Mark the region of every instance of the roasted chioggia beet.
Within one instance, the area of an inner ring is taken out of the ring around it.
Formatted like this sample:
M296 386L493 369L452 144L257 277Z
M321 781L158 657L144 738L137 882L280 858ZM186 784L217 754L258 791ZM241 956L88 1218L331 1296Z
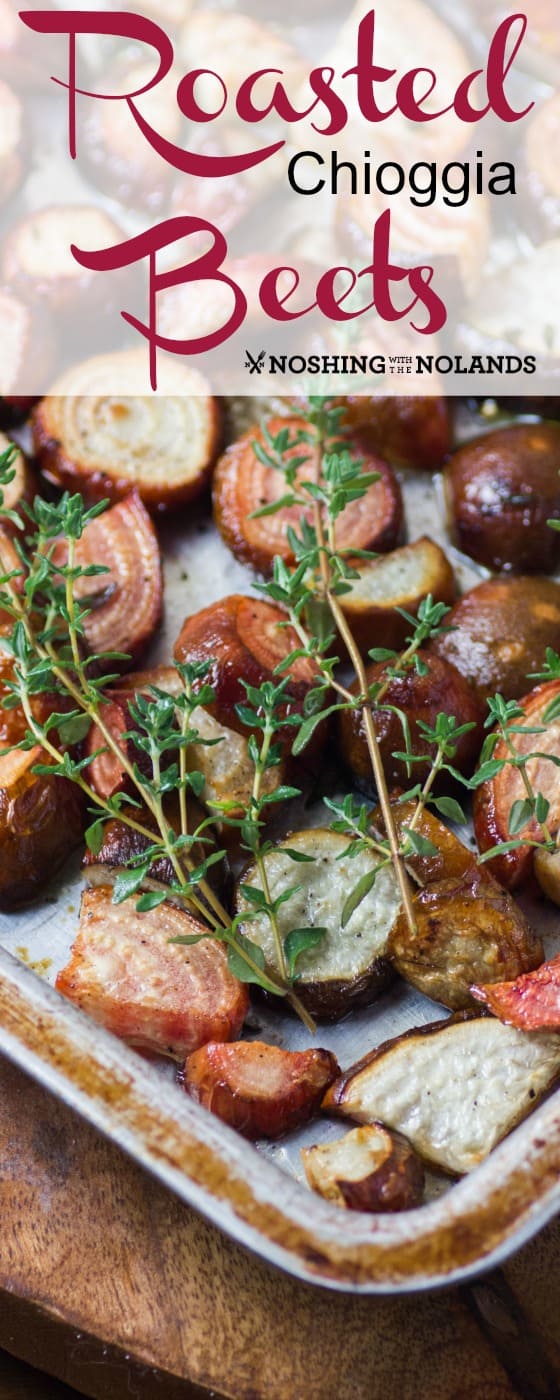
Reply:
M404 646L413 626L398 610L402 609L415 617L421 602L429 594L435 602L452 605L456 597L456 585L453 570L442 549L430 539L426 536L371 561L357 561L355 565L360 578L350 581L349 591L340 596L340 605L347 619L354 639L364 653L375 646L397 650Z
M79 787L59 774L37 774L34 767L50 762L47 753L38 745L24 751L15 748L25 737L29 725L22 707L4 708L2 701L7 698L14 678L12 657L0 655L0 909L8 910L32 900L62 865L82 837L85 819L85 805ZM58 712L68 707L60 697L44 693L31 697L31 709L38 722L43 724L54 710ZM15 549L9 539L0 536L0 567L8 569L18 565L11 557ZM0 613L0 631L10 632L12 623Z
M307 1180L311 1188L326 1199L344 1208L365 1212L392 1212L411 1209L421 1204L424 1190L424 1171L422 1162L412 1147L401 1134L392 1132L379 1122L355 1128L340 1139L303 1149L301 1154Z
M518 698L527 692L527 676L541 671L545 662L547 648L557 648L560 631L560 584L551 579L530 575L515 577L502 576L486 580L466 593L455 605L445 619L447 631L430 643L430 650L453 664L465 678L471 681L482 700L499 692L506 699Z
M199 496L207 487L219 446L221 428L220 409L204 378L196 371L167 358L158 378L160 393L149 398L145 395L146 367L144 352L126 351L92 357L64 372L32 412L33 440L38 463L46 478L57 486L80 492L89 500L118 499L134 488L153 514L184 505Z
M288 564L295 564L294 556L286 534L290 526L298 530L301 516L314 517L311 499L308 511L300 505L281 507L276 513L253 519L252 513L281 498L286 490L284 477L280 471L260 461L255 452L255 443L266 446L262 431L256 426L226 450L217 465L213 486L214 516L223 538L236 557L265 575L272 573L274 558L279 556ZM403 514L401 491L392 469L380 458L364 450L358 440L349 438L345 446L363 463L363 473L378 473L379 479L369 486L363 497L347 505L336 522L335 538L338 549L384 552L397 546L401 534ZM306 454L307 460L297 471L297 482L313 479L317 469L317 450L308 442L286 451L284 460ZM303 420L295 418L271 419L267 426L272 437L286 429L292 438L300 430L308 432L308 426Z
M287 625L287 615L283 610L268 602L236 594L225 598L185 619L174 648L175 659L180 663L208 664L204 682L212 687L214 698L209 708L218 722L247 735L247 727L238 717L236 706L247 705L247 683L257 689L266 681L277 685L281 677L275 673L277 666L300 645L294 629ZM320 678L316 665L304 656L293 661L281 676L287 681L285 713L301 713L309 690ZM290 731L284 731L284 737L289 739Z
M542 795L549 805L546 818L547 829L554 836L560 825L560 681L552 681L539 686L518 702L522 716L513 721L509 741L516 755L535 753L539 756L528 760L526 772L533 791ZM480 852L485 852L512 839L543 842L546 836L535 815L513 833L510 829L511 816L515 814L515 804L525 801L527 794L521 771L508 761L510 754L505 741L500 739L493 753L493 760L503 762L503 767L475 791L473 808L474 830ZM500 852L486 863L500 883L513 890L527 884L533 870L535 845L521 844L512 850ZM515 732L524 728L533 732Z
M2 250L1 277L3 282L26 301L43 305L67 328L78 304L82 316L91 315L94 335L96 322L95 318L117 313L121 303L115 300L115 287L110 278L100 280L98 273L82 268L71 252L71 243L80 248L110 247L124 241L124 231L107 213L93 205L72 205L54 204L28 214L7 233Z
M424 397L373 397L358 395L339 400L345 408L341 423L363 441L367 448L397 467L434 471L440 467L451 449L451 427L449 403L445 398L436 396Z
M450 207L441 188L437 189L432 204L412 204L409 190L403 188L391 197L391 245L397 266L409 266L420 256L433 269L442 295L453 293L455 303L471 296L478 287L485 261L490 232L489 200L481 198ZM386 196L375 188L371 193L341 194L335 202L335 231L347 256L351 252L359 260L371 251L371 228L387 208ZM455 122L452 129L456 134L460 123ZM421 25L427 12L423 6ZM432 147L428 159L433 158L435 153ZM452 157L457 160L456 148ZM399 48L403 38L399 35Z
M86 849L82 865L89 885L106 886L115 883L121 874L130 867L131 862L148 850L151 843L148 835L137 831L123 820L115 817L104 824L102 841L99 850L95 842L95 851ZM190 855L192 865L196 867L217 848L217 837L212 827L205 824L203 837L192 845ZM163 884L170 884L176 880L176 873L168 856L161 852L149 868L149 878ZM222 897L228 883L228 868L225 856L209 866L206 879L215 893ZM191 794L188 805L188 818L191 831L195 831L203 822L207 823L207 813ZM180 833L180 814L176 799L167 799L164 809L164 815L172 831ZM159 840L160 834L153 815L147 810L136 811L136 816L147 831L154 831L154 842Z
M229 815L240 815L249 804L254 778L254 765L249 756L248 737L222 724L205 708L198 706L192 711L191 724L201 738L186 747L187 770L202 773L205 781L199 798L219 819L219 812L214 804L227 803ZM102 709L102 719L117 746L122 749L129 761L135 762L141 767L145 760L131 738L124 740L124 733L133 734L135 727L131 707L139 693L149 697L154 687L171 695L179 695L184 687L178 671L174 666L159 666L146 671L126 674L123 680L106 691L107 702ZM129 782L123 765L114 751L108 749L99 726L93 723L87 737L87 752L95 755L88 769L89 780L98 795L105 798L129 789ZM263 773L262 789L265 794L273 791L285 781L285 765L283 761ZM232 833L230 828L224 827L223 840L229 839Z
M525 377L532 357L537 360L541 397L525 398L523 410L532 414L544 412L544 416L554 419L555 415L549 408L558 392L560 380L560 357L556 333L550 336L551 318L550 300L546 295L534 297L535 287L547 288L556 284L560 262L560 239L556 236L531 247L528 243L502 268L497 278L494 269L489 267L484 271L477 294L469 304L469 316L457 325L455 346L467 365L475 357L511 357L510 363L521 362L521 376ZM519 410L520 401L503 394L499 400L508 413ZM543 210L538 208L538 217L541 234L544 228Z
M11 588L17 593L21 595L24 585L24 574L22 566L13 537L4 527L0 527L0 572L6 575L11 574ZM13 628L13 618L11 613L0 608L0 635L9 636ZM0 654L0 682L5 678L10 668L10 658L7 652ZM6 716L0 714L0 732Z
M339 1069L335 1056L328 1051L314 1047L300 1052L286 1050L258 1041L238 1041L232 1045L208 1044L188 1057L182 1078L187 1092L223 1121L253 1140L262 1137L276 1138L298 1127L316 1114L326 1089L338 1075Z
M473 986L471 990L474 998L483 1003L503 1022L526 1031L560 1031L560 954L536 969L513 980L490 986L484 985Z
M280 71L289 93L295 96L305 78L307 66L298 48L268 24L262 22L262 4L254 17L225 8L220 14L220 24L216 24L215 12L194 6L183 27L180 40L180 56L184 71L205 69L209 52L212 52L213 63L228 91L233 95L246 80L254 59L266 55L266 66ZM267 93L271 94L276 81L271 71Z
M18 447L11 460L11 469L14 478L2 488L3 498L3 509L18 513L24 529L26 518L23 508L26 503L30 505L36 492L36 479L34 471L22 450ZM13 534L18 533L18 525L2 515L1 530ZM0 432L0 459L13 445L8 437ZM16 560L14 567L19 567L19 560ZM5 571L0 561L1 572Z
M423 994L453 1010L467 1009L473 1005L471 986L475 981L499 982L538 967L544 956L541 940L531 929L524 915L511 896L486 872L476 869L457 879L446 879L430 884L413 897L414 933L401 910L389 937L389 953L399 974Z
M490 569L512 571L516 573L546 573L554 570L560 560L560 534L551 528L547 521L560 518L560 426L554 423L511 424L467 443L454 454L445 471L445 489L450 528L456 544L465 553Z
M249 1006L247 988L229 972L225 945L207 937L188 947L169 940L204 934L204 925L170 902L144 913L138 913L136 895L114 905L110 887L87 889L82 896L79 931L71 951L69 962L57 977L56 988L95 1020L132 1046L181 1061L194 1050L209 1041L230 1040L239 1034Z
M424 782L432 766L429 756L424 763L414 763L412 780L403 757L394 757L405 752L406 743L401 719L396 712L397 708L406 715L409 725L411 752L416 755L435 754L437 746L429 745L419 725L419 720L434 728L438 714L443 712L455 717L459 725L468 724L474 726L459 738L453 764L459 771L467 774L473 771L482 740L483 713L480 702L467 681L452 665L422 650L417 653L426 670L420 675L413 665L400 676L389 678L387 663L377 662L366 669L367 686L382 686L387 681L387 689L375 711L375 724L387 781L390 786L409 787L411 782ZM342 710L339 719L339 739L341 755L359 784L370 790L373 784L371 764L362 708ZM359 681L352 686L353 695L360 695Z
M156 212L164 206L169 196L173 172L172 166L162 160L149 142L138 140L138 126L125 100L108 102L94 101L85 107L81 123L79 156L81 167L96 186L123 205ZM143 116L164 139L175 143L180 133L181 118L172 85L159 85L143 95ZM126 62L119 60L105 66L101 80L89 89L94 92L125 94L140 90L151 81L152 73L149 63L135 62L129 56ZM80 247L99 246L81 243Z
M322 1109L364 1124L379 1121L404 1134L424 1160L453 1175L461 1175L475 1168L503 1138L534 1108L537 1100L560 1078L560 1037L552 1034L527 1034L488 1016L460 1016L423 1026L382 1044L339 1078L326 1093Z
M282 939L297 929L312 928L322 931L315 946L305 948L297 962L297 994L313 1016L336 1020L354 1006L367 1005L385 988L393 975L386 956L389 935L400 906L399 888L392 867L379 870L374 882L352 913L347 906L360 881L367 883L379 859L367 850L354 857L344 857L348 839L327 829L313 828L293 833L265 854L264 861L272 900L298 886L278 910L278 923ZM275 945L268 915L258 914L240 926L249 938L261 947L270 966L276 966ZM243 887L261 889L258 870L254 866L245 871L237 889L236 910L239 915L256 911ZM300 859L295 862L288 853L293 850Z
M170 286L158 294L158 333L169 339L198 339L220 331L230 318L232 293L229 284L223 281L202 279L198 281ZM214 221L211 209L223 210L219 219L220 230L225 234L258 197L256 185L257 169L237 176L234 182L211 181L183 175L173 201L173 213L192 216L197 210L201 217ZM261 303L259 292L265 277L274 273L278 298L289 296L293 289L293 275L289 269L278 269L278 254L254 252L240 257L228 257L228 276L247 298L247 310L244 321L244 333L251 345L251 335L262 335L271 324ZM299 287L298 295L311 301L323 269L316 263L298 258ZM267 171L267 183L274 183L274 163L278 158L273 157ZM219 149L210 149L207 154L216 155L221 153Z
M0 908L8 909L30 901L56 872L81 839L84 823L84 807L80 790L69 780L57 775L34 774L34 766L48 762L48 756L37 746L24 752L16 750L0 755Z
M143 770L150 771L149 760L134 743L134 738L124 738L125 734L133 735L136 727L132 709L139 695L149 699L155 689L170 696L179 696L184 687L176 667L161 665L145 671L130 672L106 690L103 704L100 708L100 715L104 728L108 730L114 745L122 754L122 763L117 752L106 741L101 727L96 723L92 724L86 740L86 750L92 757L88 770L89 781L96 792L104 800L121 791L133 791L124 766L125 760L130 764L136 764Z
M557 92L547 101L539 103L531 115L525 131L524 154L522 173L522 188L525 195L520 211L525 225L535 243L557 236L560 232L560 183L555 153L560 132L560 98ZM540 408L529 407L528 412L541 412ZM532 6L531 21L533 17L534 6Z
M162 611L163 583L159 545L153 523L138 494L134 492L89 522L75 548L76 565L84 569L92 565L102 566L106 572L76 580L73 593L90 611L84 622L85 639L91 653L118 652L126 656L127 661L111 663L111 670L125 669L141 658L159 623ZM61 566L67 558L67 542L61 539L52 557Z
M124 870L130 868L130 862L148 849L149 844L148 837L136 831L117 817L105 822L101 846L93 852L87 848L83 860L83 869L88 885L106 887L114 883ZM149 878L161 884L170 884L175 878L175 873L171 862L167 856L161 856L152 863L149 872ZM142 823L150 829L154 824L148 812L142 814ZM156 839L156 829L154 825L154 839Z
M410 850L406 860L407 869L412 873L415 883L422 887L447 879L459 880L477 870L476 853L466 847L451 830L425 806L417 818L417 803L412 799L405 802L392 801L392 812L396 833L401 843L406 841L406 830L414 819L416 832L428 846L422 853ZM380 809L375 809L371 815L372 824L379 834L383 834L384 828Z

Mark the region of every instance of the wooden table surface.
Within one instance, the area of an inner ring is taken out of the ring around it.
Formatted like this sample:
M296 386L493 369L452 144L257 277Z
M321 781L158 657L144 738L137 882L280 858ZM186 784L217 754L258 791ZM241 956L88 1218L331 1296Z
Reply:
M243 1251L186 1208L27 1077L0 1059L0 1347L11 1356L0 1357L0 1400L69 1400L74 1391L101 1400L208 1400L209 1394L241 1400L424 1400L539 1400L560 1395L560 1225L553 1225L499 1271L466 1288L404 1298L354 1298L299 1284ZM57 1381L30 1371L34 1365Z

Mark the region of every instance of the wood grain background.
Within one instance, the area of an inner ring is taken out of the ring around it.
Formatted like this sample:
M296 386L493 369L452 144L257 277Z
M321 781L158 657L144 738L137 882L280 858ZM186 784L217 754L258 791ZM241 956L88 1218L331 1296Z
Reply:
M433 1400L542 1400L560 1396L560 1226L554 1224L505 1267L472 1287L402 1298L355 1298L299 1284L227 1241L23 1074L0 1059L0 1346L97 1400L201 1400L210 1393L233 1400ZM0 1400L69 1400L70 1391L42 1377L32 1378L9 1360L0 1372Z

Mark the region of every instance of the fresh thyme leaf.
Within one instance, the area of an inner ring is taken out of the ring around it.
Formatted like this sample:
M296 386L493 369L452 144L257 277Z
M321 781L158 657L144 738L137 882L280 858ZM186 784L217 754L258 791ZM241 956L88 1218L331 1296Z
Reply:
M399 654L395 651L387 648L378 647L369 650L368 655L371 660L376 663L395 660Z
M538 822L542 824L546 822L548 818L550 810L550 802L545 797L543 793L539 791L536 793L535 800L535 816Z
M301 927L303 928L292 929L286 936L284 940L284 948L287 965L288 978L292 981L296 976L297 963L301 955L306 951L317 946L328 933L327 927Z
M466 816L459 802L454 798L447 796L442 796L438 797L431 797L430 801L432 806L444 817L461 825L464 825L466 821Z
M86 829L85 838L87 847L91 854L95 856L99 855L103 842L104 837L105 819L100 817Z
M164 903L167 897L167 891L147 891L141 895L136 904L136 912L141 913L149 912Z
M293 755L297 756L306 748L320 723L334 713L346 707L336 704L328 707L304 719L297 733L292 749Z
M342 929L346 927L353 914L370 892L374 885L380 868L375 866L372 870L368 871L360 878L347 898L344 904L341 917L341 923Z
M204 938L213 936L212 935L209 930L198 934L188 935L178 935L170 939L168 943L187 947L194 946L201 942Z
M301 851L290 848L283 845L283 854L296 863L315 863L314 857L308 855Z
M404 827L402 832L406 835L408 844L413 853L422 856L433 856L438 854L438 848L433 842L419 834L417 831L408 827Z
M263 890L257 886L245 883L241 883L239 887L242 895L253 908L260 911L266 911L267 905L267 901L266 896Z
M276 514L281 509L294 503L294 496L292 492L284 494L266 505L250 513L248 519L259 519Z
M236 941L238 948L228 944L228 964L230 972L239 980L243 982L260 986L265 990L278 994L279 990L278 986L267 977L265 969L266 965L264 954L260 946L256 944L238 931L236 935ZM254 965L253 967L244 959L243 953L249 957Z
M479 787L484 783L491 780L501 772L504 765L503 760L490 760L482 764L470 780L468 780L467 785L470 789L475 789Z
M150 860L145 860L136 868L124 869L118 873L113 886L113 903L118 904L137 893L148 874L150 866Z
M65 718L64 716L57 725L59 737L62 743L72 745L80 742L85 739L91 727L92 723L91 717L86 714L76 714Z
M511 836L516 836L526 826L533 816L535 808L535 803L533 799L526 798L526 799L515 801L512 805L509 815L508 825Z
M534 840L528 841L520 838L516 838L504 842L498 843L490 849L478 856L478 864L483 864L496 857L518 849L524 846L529 845L537 846L542 844Z
M261 800L262 806L268 805L291 800L301 795L301 789L292 786L284 785L268 793L263 793Z

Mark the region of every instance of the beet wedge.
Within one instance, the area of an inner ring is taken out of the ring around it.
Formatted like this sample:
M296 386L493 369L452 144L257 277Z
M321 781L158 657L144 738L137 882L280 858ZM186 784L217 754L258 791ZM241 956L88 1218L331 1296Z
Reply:
M86 599L89 614L85 622L86 643L92 653L114 652L123 653L127 658L126 663L115 663L114 669L125 668L139 659L153 636L161 617L163 592L163 582L159 546L153 523L138 495L134 492L89 523L76 547L76 561L83 569L95 564L102 566L107 571L96 576L79 579L74 587L77 598ZM61 540L54 557L56 562L62 564L66 557L66 543Z
M472 727L459 737L453 764L461 773L472 774L479 755L482 738L483 709L468 681L454 667L423 648L417 655L424 669L421 675L412 667L396 676L390 677L391 666L384 662L371 663L366 669L367 686L386 686L383 699L375 713L375 725L387 780L390 786L409 788L410 781L406 760L402 755L405 745L401 712L406 716L409 727L411 752L418 758L427 755L424 762L415 762L413 771L414 781L426 781L432 761L428 755L435 755L436 747L428 744L420 726L423 722L433 728L440 712L454 715L460 724L468 724ZM373 787L372 771L362 707L345 709L337 716L339 743L341 756L359 785L367 791ZM361 691L357 680L351 688L356 697Z
M3 507L11 511L19 512L24 503L31 504L36 490L36 480L30 464L22 451L18 448L12 462L13 479L3 488ZM17 525L3 517L2 522L2 529L13 535L18 531ZM0 432L0 454L5 453L11 446L11 440ZM21 567L19 559L15 560L14 568ZM21 519L23 524L26 516L22 515Z
M58 775L36 774L33 770L35 765L49 761L43 749L37 746L27 751L14 750L0 755L0 910L8 910L31 901L62 865L81 838L84 821L84 810L81 793L74 783Z
M99 796L106 800L121 791L133 791L124 766L125 760L132 764L137 764L142 770L149 769L149 762L131 738L125 740L124 735L134 733L135 725L130 708L139 693L149 698L154 688L172 696L178 696L184 687L176 667L160 665L146 670L128 673L105 691L105 701L100 711L100 717L114 744L122 752L123 762L118 755L108 744L99 723L92 724L86 742L86 751L93 757L88 770L89 781Z
M253 1140L261 1137L276 1138L296 1128L316 1114L326 1090L338 1075L339 1069L335 1056L328 1051L314 1047L301 1052L289 1051L261 1042L239 1041L232 1045L208 1044L190 1056L185 1065L184 1082L187 1092L223 1121Z
M471 988L473 997L487 1006L500 1021L526 1031L560 1031L560 953L533 971L520 976L513 981L490 985L478 985Z
M2 80L0 80L0 204L4 206L15 192L25 176L26 170L25 131L24 107L18 94Z
M243 734L222 724L205 708L199 706L192 712L192 726L200 736L200 741L188 745L186 752L187 768L202 773L206 780L199 799L214 812L218 812L221 804L226 804L230 813L240 814L249 804L254 777L254 766L249 756L247 731ZM102 711L102 717L114 740L129 760L141 766L146 761L132 739L125 740L123 735L135 731L130 706L139 692L148 696L154 687L171 695L179 694L183 687L177 668L170 666L159 666L147 671L130 673L106 692L107 702ZM89 780L99 796L106 798L128 788L128 779L118 755L107 747L104 736L97 724L93 724L87 738L87 752L95 755L89 767ZM263 792L272 792L285 781L285 765L282 761L263 774ZM224 827L223 840L231 835L231 828Z
M264 575L272 574L274 557L279 555L289 566L296 563L287 537L288 527L298 528L302 513L312 520L312 505L306 513L300 505L282 507L277 513L254 519L252 514L280 498L286 490L282 472L259 461L254 449L255 442L264 448L265 441L259 428L255 427L227 449L216 467L213 486L214 513L217 525L226 543L236 557ZM398 545L402 529L403 511L401 491L394 473L386 462L366 450L358 439L348 438L348 447L363 464L363 471L378 473L379 480L372 484L361 499L346 506L336 524L336 548L384 552ZM286 458L308 454L308 460L297 470L298 481L314 480L318 466L316 450L309 443L286 452ZM303 420L277 418L269 421L268 429L273 437L284 427L293 434L308 427Z
M463 595L445 618L445 631L429 643L429 649L448 661L470 682L482 700L499 692L508 700L524 696L527 691L527 676L542 670L548 647L557 648L560 631L560 584L554 579L532 575L514 576L503 575L484 580Z
M136 912L136 895L115 906L110 887L87 889L82 896L79 931L67 965L57 976L56 988L99 1023L132 1046L181 1061L194 1050L209 1041L228 1040L239 1034L248 1009L248 989L229 972L225 946L207 937L189 947L169 942L178 936L204 934L204 925L169 902L145 914Z
M548 718L560 698L560 681L551 681L537 687L518 702L524 714L515 725L542 732L524 733L511 733L511 742L517 753L538 753L539 757L530 760L527 766L527 775L535 793L541 792L550 804L547 820L548 829L553 836L560 826L560 703L557 718ZM484 852L511 839L509 820L514 803L525 800L526 794L521 772L508 762L496 775L476 790L473 806L474 831L480 852ZM486 863L498 880L511 891L526 884L533 870L535 846L523 844L510 851L501 852ZM536 842L544 841L544 832L534 817L515 836ZM505 760L508 756L506 745L500 740L493 754L494 760Z
M441 467L452 446L452 437L449 401L442 397L434 396L414 397L356 395L340 400L344 408L343 425L351 430L369 449L379 454L393 465L410 469L434 471Z
M423 599L430 594L434 601L452 605L456 597L456 584L453 570L443 550L427 536L418 539L376 559L356 563L359 578L351 582L349 591L341 596L341 606L350 626L355 641L364 653L376 646L397 650L404 646L412 626L398 609L403 609L415 617Z
M494 1146L520 1122L560 1077L560 1037L552 1034L526 1034L487 1016L466 1015L436 1022L414 1029L379 1046L335 1082L324 1097L323 1109L364 1124L379 1121L405 1135L423 1159L456 1177L470 1171L485 1159Z
M308 1183L314 1191L343 1208L365 1212L391 1212L415 1208L421 1203L424 1189L424 1170L422 1162L411 1146L401 1134L393 1133L380 1122L353 1129L342 1138L302 1150L301 1155Z
M411 852L406 862L407 867L416 882L421 888L443 880L459 880L475 873L477 869L476 855L460 841L456 835L428 808L424 807L415 824L416 832L434 848L423 853ZM395 828L400 842L405 841L405 829L409 828L417 810L417 803L412 799L406 802L392 801L392 809ZM372 823L381 836L384 832L383 817L378 807L372 814Z
M205 379L198 372L168 360L159 377L160 393L146 398L146 364L143 351L126 351L98 356L76 365L62 374L34 410L32 426L37 462L49 482L83 494L88 500L119 499L135 487L150 510L156 513L188 503L206 489L220 444L220 411Z
M81 866L89 886L112 886L124 870L134 859L147 851L151 843L148 835L133 829L127 822L116 817L104 823L102 844L94 853L86 848ZM161 854L151 863L148 877L162 885L170 885L177 879L172 862L167 855ZM224 859L213 864L207 874L207 882L221 899L226 889L227 864ZM205 827L204 837L193 844L190 854L193 865L198 865L216 847L211 828ZM164 806L165 815L171 829L178 834L180 830L180 815L177 802L169 797ZM193 796L188 807L190 826L192 830L199 827L207 814ZM158 830L154 816L146 809L137 815L146 831L152 831L157 839ZM200 896L204 903L204 897L201 891Z
M314 827L295 832L266 851L263 862L272 899L285 896L278 913L278 927L282 941L295 929L312 927L322 931L316 945L308 948L299 956L297 987L300 1000L314 1017L337 1020L351 1009L370 1004L384 991L394 975L387 953L390 933L400 907L400 894L392 867L381 869L374 878L378 858L367 850L347 858L348 838L331 830ZM276 967L277 952L268 917L257 909L256 915L240 925L243 932L261 947L269 966ZM254 911L250 891L262 888L258 868L253 864L245 870L236 891L236 913L242 917ZM356 908L349 907L359 881L374 882Z
M280 677L274 673L279 663L300 645L293 627L287 626L287 616L281 609L268 602L237 594L231 595L186 618L174 648L175 659L180 662L209 663L206 681L214 690L214 699L211 710L218 722L247 735L247 728L237 716L236 706L248 704L244 681L257 689L267 680L277 685ZM283 674L288 681L286 713L301 711L309 689L318 679L319 674L313 663L305 658L294 660Z
M95 317L117 312L120 303L115 301L115 289L109 278L105 286L95 272L85 270L72 255L71 245L81 248L107 247L122 241L125 235L122 228L104 211L92 204L56 204L30 212L6 234L2 255L1 281L31 305L43 305L65 326L66 332L76 324L77 305L81 318L89 312L91 316L90 332L99 325Z
M462 552L493 571L509 570L518 574L553 573L560 562L560 536L547 522L560 519L560 426L556 423L519 423L488 433L462 446L452 457L445 471L444 479L450 534Z
M85 814L82 793L73 782L57 774L38 774L34 772L36 765L48 763L48 756L38 745L26 751L13 747L24 739L28 725L23 709L19 706L7 709L0 703L0 910L9 910L32 900L55 873L81 839ZM44 722L53 709L61 710L60 698L41 694L32 698L31 707L36 718ZM0 702L8 696L13 677L13 659L5 655L0 660ZM8 556L14 551L11 541L0 534L0 559L4 568L14 567Z
M0 343L9 347L9 353L3 356L0 366L0 425L5 428L21 420L36 402L37 396L19 394L24 376L28 385L40 384L48 380L52 372L56 349L52 319L46 309L37 305L30 306L10 289L0 286Z
M415 894L413 901L415 929L413 934L401 909L389 937L388 953L401 976L423 994L453 1010L469 1009L473 1004L471 988L474 981L501 982L506 977L514 977L538 967L544 956L541 941L533 931L513 897L487 872L476 868L458 879L445 879L430 884Z

